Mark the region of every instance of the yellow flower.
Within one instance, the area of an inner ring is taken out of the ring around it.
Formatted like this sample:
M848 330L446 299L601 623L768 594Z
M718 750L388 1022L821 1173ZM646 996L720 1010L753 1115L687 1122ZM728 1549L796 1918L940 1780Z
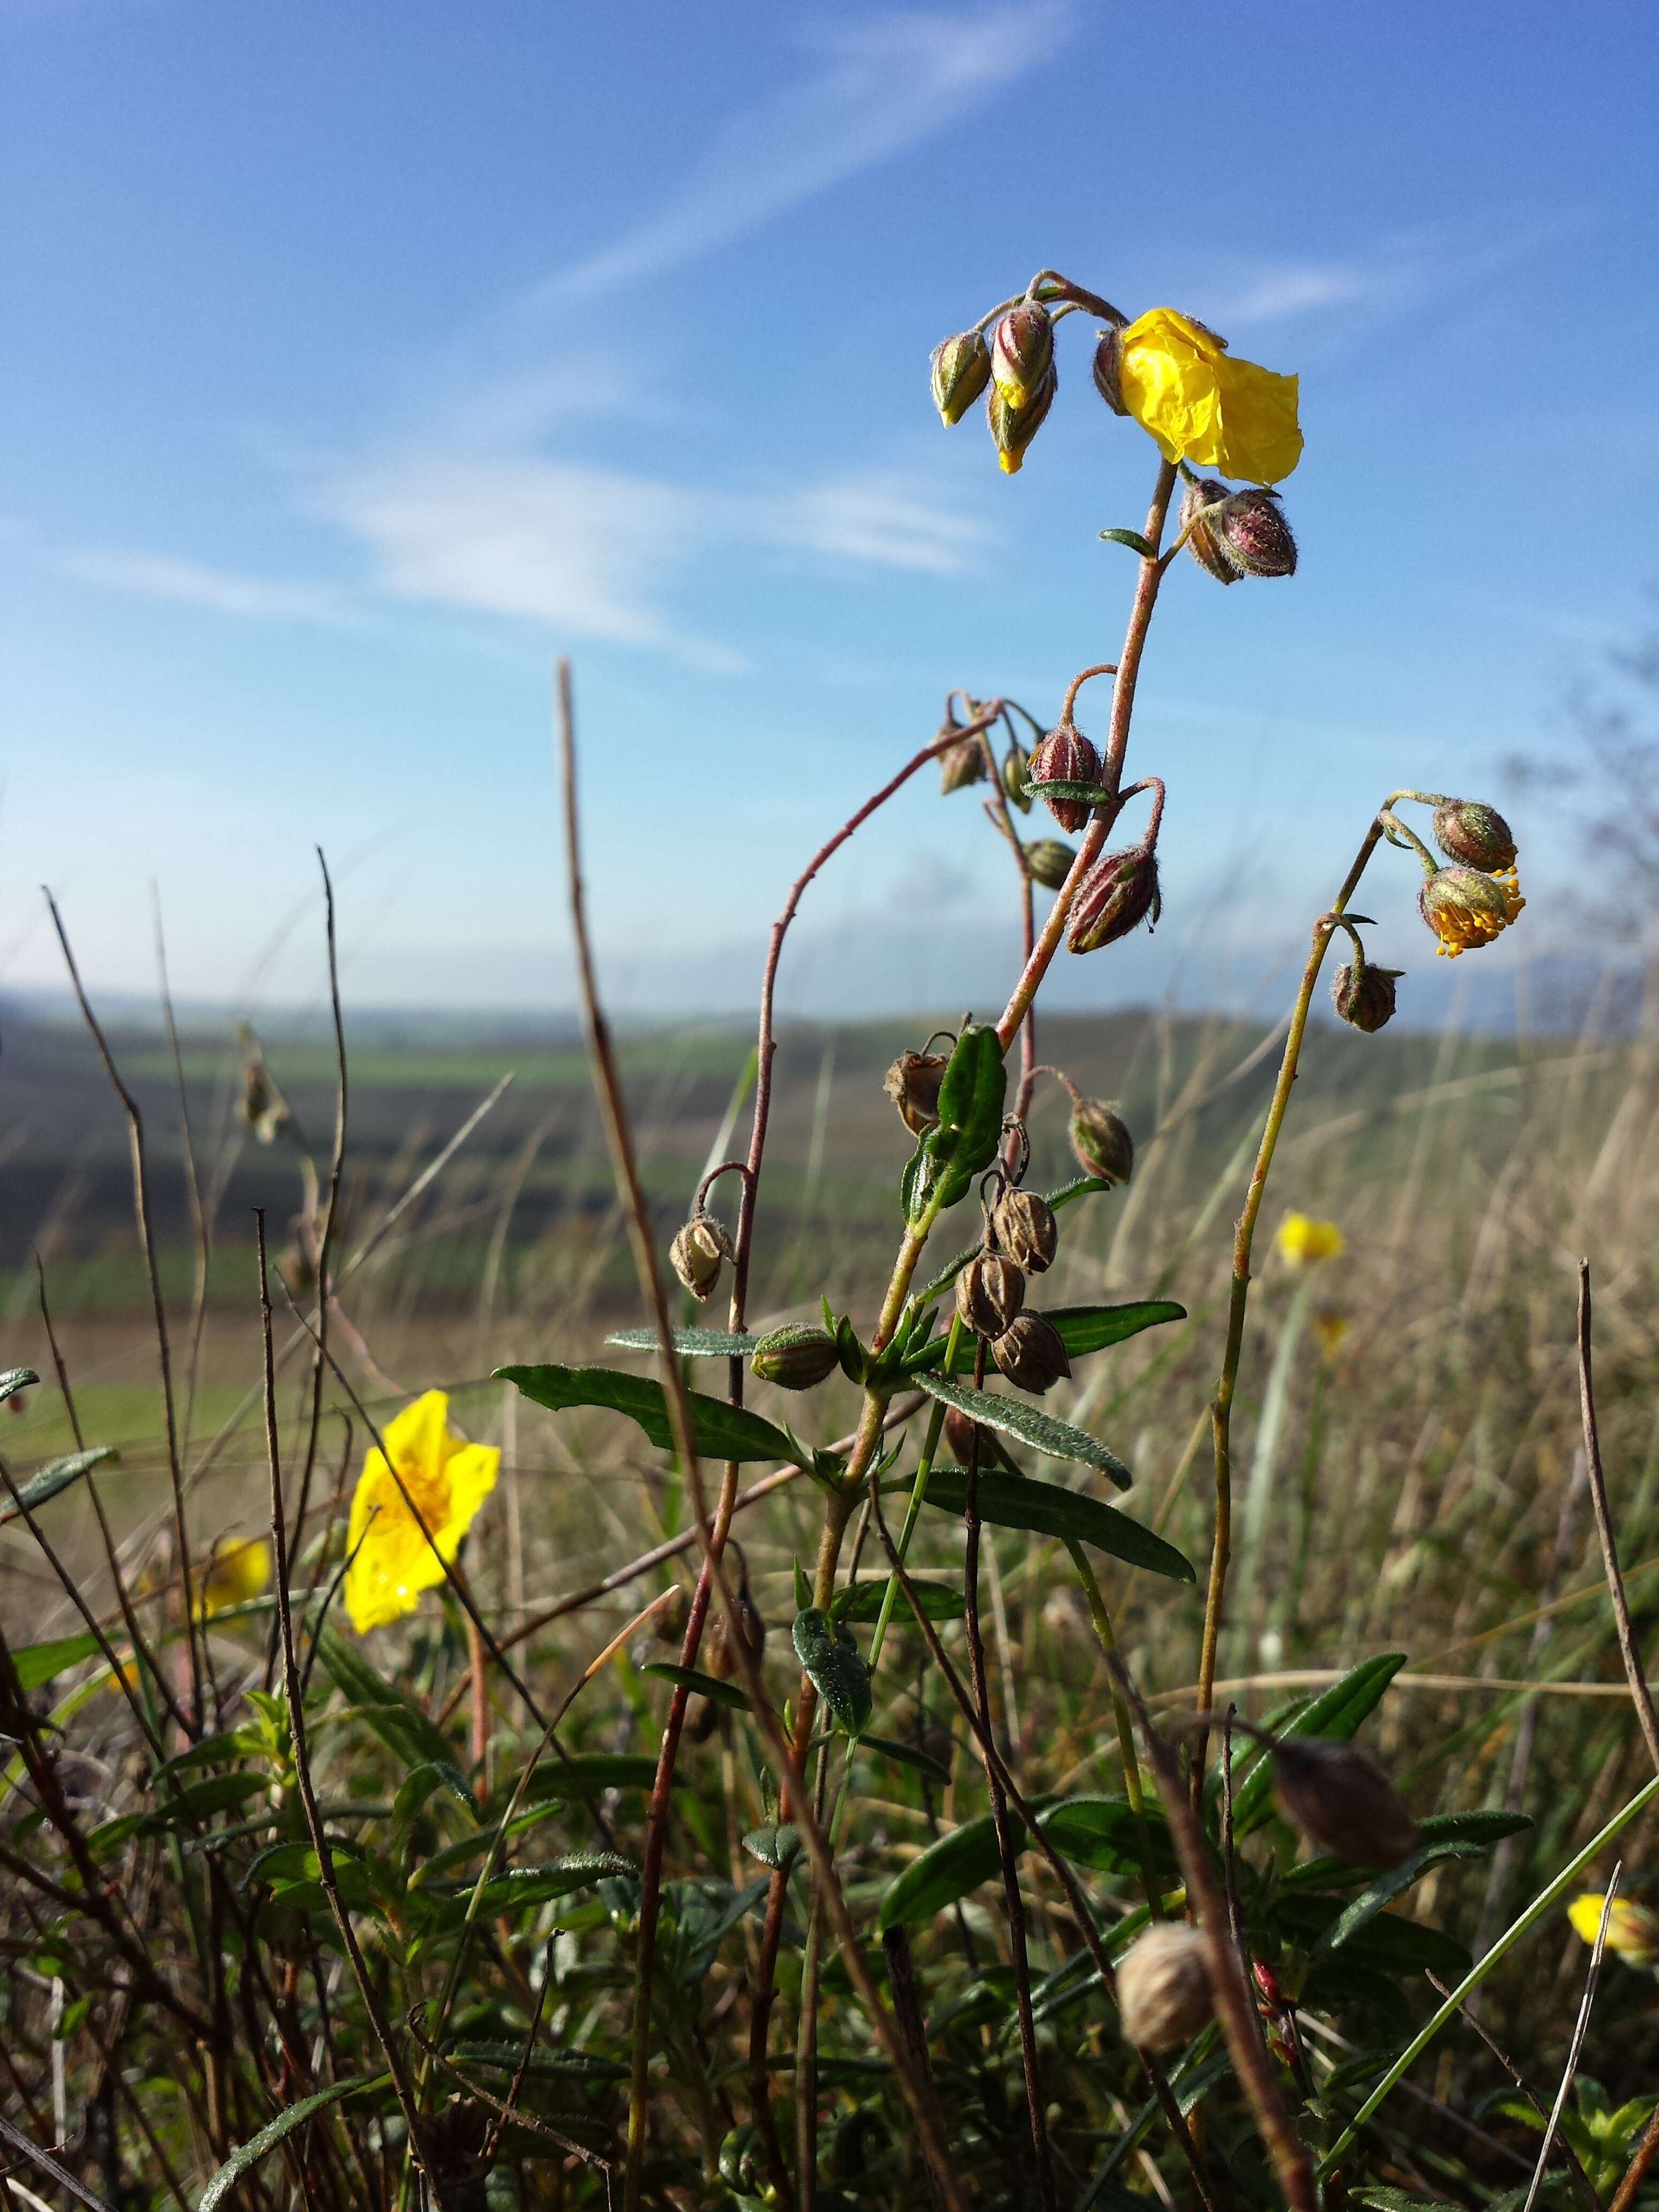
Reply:
M1438 869L1425 880L1419 893L1419 911L1439 940L1437 951L1450 957L1491 942L1516 919L1527 902L1519 895L1517 877L1513 868L1489 875L1466 866L1455 865Z
M498 1449L465 1443L447 1430L447 1395L431 1389L403 1410L384 1431L396 1476L378 1448L369 1450L354 1495L348 1531L348 1553L355 1553L345 1579L344 1597L352 1626L361 1633L412 1610L422 1591L443 1581L443 1563L452 1562L478 1508L495 1486L501 1455ZM398 1486L398 1476L418 1514L417 1521Z
M271 1555L269 1542L261 1537L232 1541L216 1549L197 1589L196 1617L206 1618L261 1595L270 1584Z
M1231 356L1222 341L1200 324L1170 308L1159 307L1139 317L1119 333L1116 351L1117 384L1123 408L1149 431L1169 461L1185 459L1237 478L1269 485L1291 474L1304 449L1297 418L1298 380Z
M1312 1317L1312 1327L1322 1353L1329 1360L1335 1358L1350 1334L1350 1322L1347 1315L1339 1308L1322 1304L1316 1310Z
M1646 1966L1659 1963L1659 1916L1643 1905L1621 1897L1614 1899L1608 1917L1607 1947L1638 1966ZM1600 1928L1605 1900L1603 1893L1586 1892L1575 1898L1568 1907L1568 1917L1574 1931L1589 1945L1594 1946Z
M1274 1243L1280 1256L1294 1267L1311 1267L1340 1256L1345 1249L1345 1238L1335 1224L1293 1212L1286 1215L1280 1225Z

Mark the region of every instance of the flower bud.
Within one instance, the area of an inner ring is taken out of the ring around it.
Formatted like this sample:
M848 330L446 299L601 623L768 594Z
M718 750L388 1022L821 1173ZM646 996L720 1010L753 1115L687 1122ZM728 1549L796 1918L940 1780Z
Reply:
M1006 313L997 325L991 350L991 373L998 393L1010 409L1019 410L1028 404L1048 376L1053 362L1053 322L1048 309L1037 302L1027 302Z
M906 1050L891 1064L884 1079L884 1091L895 1104L908 1130L918 1137L937 1121L939 1091L948 1063L946 1056Z
M1018 407L1010 404L994 384L988 396L988 421L998 453L999 465L1004 473L1017 473L1023 463L1024 451L1048 414L1056 390L1056 374L1052 365L1029 399Z
M1085 1172L1112 1184L1127 1184L1132 1173L1134 1148L1130 1131L1113 1106L1097 1100L1082 1100L1073 1109L1067 1131L1074 1156Z
M1124 2037L1140 2048L1153 2051L1174 2049L1188 2043L1208 2023L1212 2009L1204 1937L1199 1930L1179 1922L1165 1922L1148 1929L1124 1954L1117 1965L1115 1993Z
M1070 1378L1071 1370L1063 1343L1052 1324L1038 1313L1020 1312L990 1346L998 1370L1017 1388L1039 1396L1060 1379Z
M1042 1273L1051 1265L1058 1248L1058 1225L1053 1210L1040 1194L1012 1188L1005 1191L991 1209L992 1227L1000 1246L1026 1273Z
M983 1466L990 1455L986 1447L988 1433L957 1408L950 1407L945 1412L943 1430L944 1441L954 1463L964 1467L968 1465L974 1449L974 1438L977 1431L980 1445L978 1463Z
M985 389L991 377L991 351L983 334L974 330L951 337L934 349L930 359L933 399L946 427L955 424Z
M939 756L940 770L940 792L945 795L978 781L985 776L986 766L983 748L979 738L975 736L949 748Z
M1023 813L1029 813L1031 802L1024 787L1030 771L1030 754L1014 739L1001 765L1000 778L1006 799Z
M1218 479L1200 479L1187 486L1183 491L1179 517L1181 528L1187 532L1187 548L1198 563L1224 586L1237 580L1240 573L1224 551L1217 528L1220 514L1209 514L1209 509L1218 509L1228 495L1228 487Z
M1489 874L1513 871L1516 858L1516 846L1508 823L1492 808L1475 800L1449 799L1436 809L1433 817L1433 836L1443 852L1452 860Z
M719 1279L722 1262L734 1258L734 1249L729 1235L719 1219L707 1212L698 1212L684 1224L673 1240L670 1251L671 1264L681 1284L700 1301L710 1297Z
M296 1233L286 1245L278 1261L279 1273L291 1297L298 1302L306 1298L314 1291L317 1280L316 1267L304 1242Z
M1425 920L1439 939L1438 952L1455 957L1463 951L1488 944L1516 920L1525 903L1511 884L1464 866L1453 865L1438 870L1422 884L1419 906Z
M1076 857L1075 849L1059 839L1041 839L1025 846L1024 852L1027 866L1035 882L1046 888L1058 891L1064 884Z
M1283 1813L1316 1852L1330 1854L1358 1866L1392 1867L1416 1849L1420 1833L1404 1802L1383 1771L1363 1750L1350 1743L1286 1737L1273 1744L1273 1767L1275 1790Z
M1337 969L1332 986L1332 999L1337 1014L1345 1022L1366 1033L1375 1033L1392 1018L1395 1011L1395 982L1402 972L1383 969L1369 963L1357 970L1352 963L1345 963Z
M1104 854L1085 878L1071 910L1067 929L1067 946L1073 953L1089 953L1127 935L1148 918L1154 926L1162 909L1156 856L1152 847L1143 844Z
M1070 722L1062 723L1045 736L1030 758L1030 781L1035 784L1050 781L1097 784L1101 771L1100 757L1092 743ZM1045 795L1045 803L1061 828L1075 832L1084 828L1091 810L1084 801Z
M1261 486L1232 492L1218 479L1200 479L1185 490L1181 508L1181 526L1189 529L1188 545L1196 561L1224 585L1243 576L1276 577L1294 574L1298 559L1294 539L1279 507L1278 493Z
M981 1252L956 1278L956 1301L957 1314L965 1327L977 1335L993 1339L1002 1335L1022 1308L1024 1289L1024 1276L1013 1261L1001 1253Z
M1121 398L1120 370L1120 330L1115 326L1102 331L1093 356L1092 374L1096 387L1110 409L1120 416L1127 416L1128 410Z
M750 1354L750 1368L758 1379L793 1390L814 1389L839 1364L839 1352L835 1338L820 1328L795 1324L781 1327L762 1337Z

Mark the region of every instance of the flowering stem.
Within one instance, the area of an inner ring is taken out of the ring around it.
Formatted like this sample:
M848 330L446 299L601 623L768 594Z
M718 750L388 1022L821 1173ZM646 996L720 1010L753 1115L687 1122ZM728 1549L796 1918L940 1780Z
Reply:
M1228 1328L1221 1371L1212 1407L1216 1498L1214 1531L1199 1667L1198 1707L1204 1716L1211 1705L1231 1541L1231 1421L1248 1306L1254 1233L1294 1081L1313 994L1328 944L1384 830L1385 806L1374 819L1333 905L1314 925L1311 946L1292 1012L1278 1077L1242 1212L1236 1223ZM1192 1762L1191 1787L1194 1806L1201 1802L1208 1731L1206 1719L1198 1730Z

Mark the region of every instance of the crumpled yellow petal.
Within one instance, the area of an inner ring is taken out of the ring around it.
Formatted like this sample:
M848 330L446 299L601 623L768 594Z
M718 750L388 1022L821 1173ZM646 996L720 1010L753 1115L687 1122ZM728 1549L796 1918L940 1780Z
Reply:
M440 1465L451 1440L447 1430L448 1398L443 1391L429 1389L399 1412L382 1432L386 1447L394 1462L401 1467L407 1462L425 1468Z
M1188 460L1232 478L1270 485L1292 472L1300 458L1304 443L1297 421L1298 380L1231 356L1214 334L1172 308L1150 309L1122 330L1118 344L1119 390L1125 408L1152 436L1168 461Z
M384 1432L392 1465L377 1448L368 1451L352 1500L347 1547L353 1555L343 1590L349 1616L359 1634L410 1611L423 1591L441 1583L480 1505L495 1486L501 1458L499 1449L471 1443L448 1431L446 1394L430 1390L400 1413Z

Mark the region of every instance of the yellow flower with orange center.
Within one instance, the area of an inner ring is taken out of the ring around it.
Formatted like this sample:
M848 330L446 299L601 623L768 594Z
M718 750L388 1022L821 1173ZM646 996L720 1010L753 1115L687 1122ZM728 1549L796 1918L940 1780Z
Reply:
M377 1448L368 1452L355 1492L349 1525L345 1602L353 1626L360 1634L413 1610L422 1592L441 1583L479 1507L494 1487L501 1455L498 1449L468 1443L448 1430L447 1394L431 1389L403 1410L384 1431L386 1455Z
M1490 875L1461 864L1439 868L1427 877L1419 895L1421 915L1438 939L1438 952L1450 957L1492 941L1516 920L1526 902L1518 892L1518 878L1512 868Z
M1623 1898L1615 1898L1607 1914L1607 1947L1637 1966L1650 1966L1659 1962L1659 1916L1644 1905ZM1604 1910L1605 1893L1585 1892L1574 1899L1567 1909L1571 1926L1584 1942L1593 1946L1597 1939Z
M1298 380L1231 356L1222 339L1194 320L1168 307L1154 307L1117 332L1114 347L1116 389L1123 410L1141 422L1169 461L1189 461L1233 478L1270 485L1291 473L1300 459L1304 442L1297 419Z
M198 1619L210 1617L261 1595L270 1585L271 1554L269 1541L260 1537L230 1541L216 1549L196 1589L196 1611Z
M1298 1269L1315 1266L1340 1256L1345 1249L1345 1237L1334 1223L1293 1212L1285 1217L1277 1233L1274 1244L1279 1255L1289 1265Z

